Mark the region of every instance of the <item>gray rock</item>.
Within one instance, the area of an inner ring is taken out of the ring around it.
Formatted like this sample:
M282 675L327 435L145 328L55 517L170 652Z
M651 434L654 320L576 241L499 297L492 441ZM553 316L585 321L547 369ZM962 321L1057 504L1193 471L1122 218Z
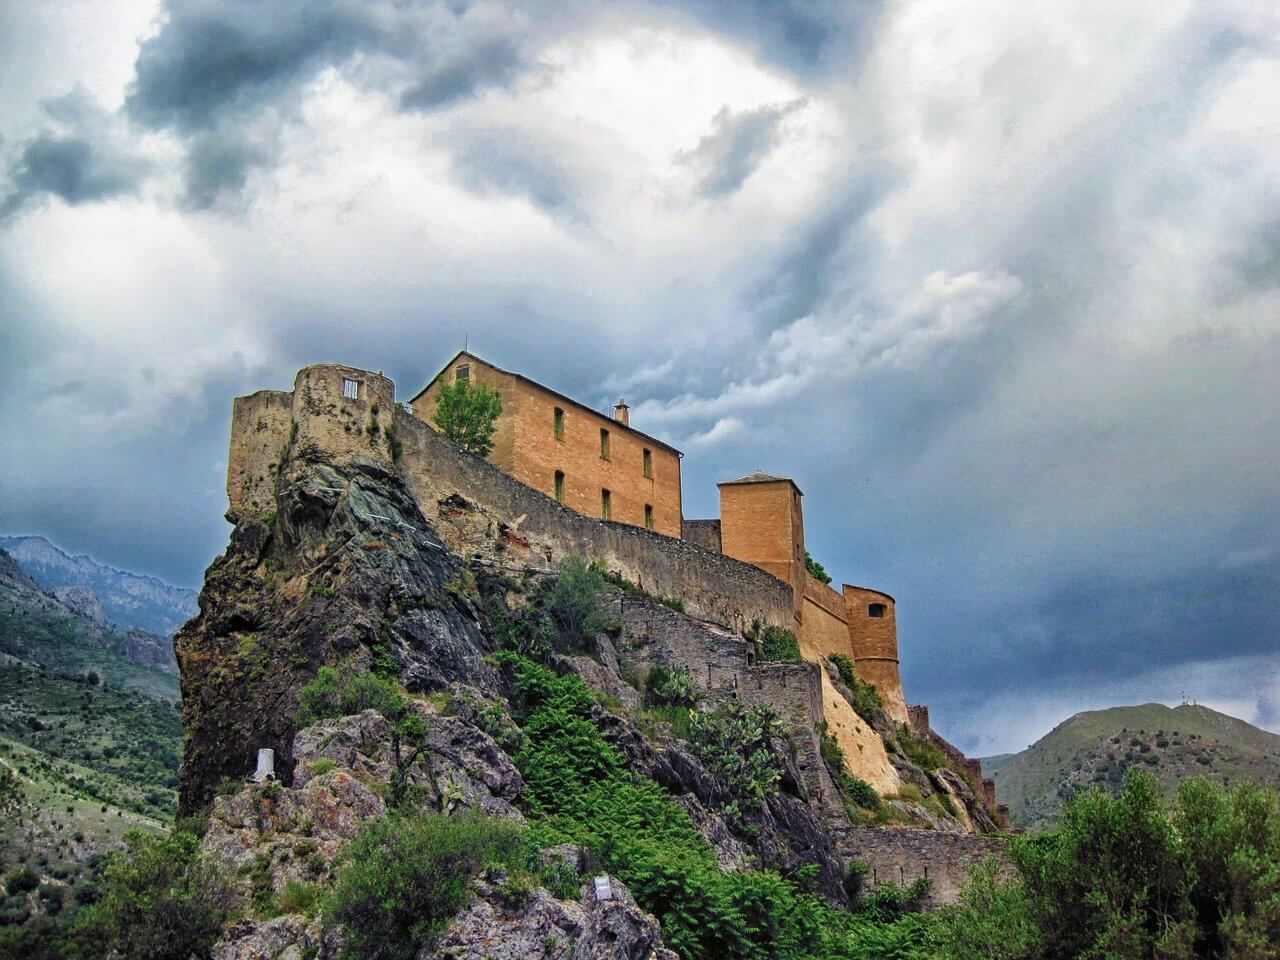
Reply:
M226 930L224 936L211 950L211 960L302 960L308 954L316 960L330 960L338 955L339 939L336 931L326 930L317 922L300 915L286 915L267 921L249 919L238 921Z

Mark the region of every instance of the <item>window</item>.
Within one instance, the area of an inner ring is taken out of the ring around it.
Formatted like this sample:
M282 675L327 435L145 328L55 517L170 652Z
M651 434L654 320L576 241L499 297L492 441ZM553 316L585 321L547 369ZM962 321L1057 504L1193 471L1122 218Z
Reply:
M344 378L342 383L343 389L343 395L345 398L354 399L358 398L359 388L359 381Z
M563 471L555 471L554 478L554 496L557 501L563 502L564 496L564 489L565 475Z
M609 446L610 438L609 430L601 428L600 433L600 458L608 460L610 457L610 450Z
M602 489L601 494L601 518L608 521L611 517L611 491L607 489Z
M652 455L651 450L647 448L643 450L643 475L647 478L652 478L653 474L652 469Z
M868 606L868 616L872 618L884 618L886 610L886 605L882 603L873 603Z
M553 413L553 433L556 440L564 440L564 410L557 407Z
M455 379L459 381L465 381L470 379L470 369L469 364L463 364L456 367Z
M653 506L647 503L644 507L644 519L645 529L652 530L654 526L654 517Z

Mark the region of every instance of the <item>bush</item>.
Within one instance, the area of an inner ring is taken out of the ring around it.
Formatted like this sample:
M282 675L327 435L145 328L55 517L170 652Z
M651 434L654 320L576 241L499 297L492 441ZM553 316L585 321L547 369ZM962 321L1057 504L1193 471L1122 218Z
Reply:
M523 832L508 820L481 816L454 817L434 812L392 815L366 824L345 852L325 912L326 922L341 924L345 934L342 951L343 960L410 960L436 939L469 898L470 882L482 868L491 863L514 868L521 862Z
M881 799L877 791L867 782L849 773L847 767L847 759L835 736L824 731L821 741L821 754L834 781L844 797L850 802L865 809L874 811L881 807Z
M604 628L606 619L603 609L605 579L602 569L578 556L569 556L559 563L554 575L540 584L534 598L539 618L539 632L547 638L552 648L562 652L575 653L591 649L596 637Z
M747 708L736 702L729 708L713 714L693 716L690 744L709 771L724 783L738 800L758 809L766 798L774 793L781 778L781 766L774 749L774 742L781 737L781 726L775 712L767 706Z
M804 557L806 568L810 575L821 582L829 585L832 581L831 576L827 574L822 564L816 561L806 549Z
M11 896L28 893L36 889L40 883L40 876L29 867L24 865L14 869L5 876L3 885L6 892Z
M829 658L837 670L841 680L851 694L851 704L856 712L869 723L874 723L877 714L882 713L884 708L883 700L875 686L857 677L854 662L847 656L838 653Z
M947 766L947 758L940 748L930 741L916 737L907 729L903 729L897 738L897 742L903 753L914 765L927 772Z
M794 633L790 631L772 626L768 626L763 629L760 639L760 658L762 662L799 662L801 658L798 641Z
M688 671L680 668L670 668L660 664L654 666L649 672L645 681L645 701L650 706L691 707L697 702L697 692L694 682Z
M177 828L165 837L132 832L125 835L125 849L107 857L101 898L78 914L73 929L73 938L83 957L119 960L188 960L192 955L205 956L230 914L234 902L232 889L216 865L201 858L198 836L184 828Z
M443 386L436 398L435 423L443 435L467 452L486 457L492 449L496 422L502 411L501 395L498 390L463 379Z
M299 707L295 715L297 726L307 726L323 719L336 718L357 714L367 709L374 709L390 719L402 717L406 708L405 698L396 682L370 672L347 667L337 669L325 666L321 668L313 679L299 690Z

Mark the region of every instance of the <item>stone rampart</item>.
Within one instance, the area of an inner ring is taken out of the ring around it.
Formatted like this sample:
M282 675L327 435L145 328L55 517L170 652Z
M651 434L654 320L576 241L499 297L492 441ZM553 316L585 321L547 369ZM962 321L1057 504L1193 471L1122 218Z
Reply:
M714 553L722 553L721 522L717 519L685 519L682 523L682 539L696 544Z
M1013 870L1007 859L1007 842L1001 837L935 831L902 827L853 829L847 833L840 852L867 867L866 883L873 888L889 883L905 886L925 877L933 883L929 901L934 906L955 903L971 866L992 855L1000 862L1004 871Z
M835 654L852 654L844 597L829 586L805 571L803 586L803 602L799 638L806 654L811 660Z

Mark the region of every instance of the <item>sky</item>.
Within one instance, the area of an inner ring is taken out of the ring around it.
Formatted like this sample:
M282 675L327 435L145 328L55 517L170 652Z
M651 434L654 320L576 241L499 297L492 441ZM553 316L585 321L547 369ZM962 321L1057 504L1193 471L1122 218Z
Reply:
M7 0L0 20L0 533L38 533L107 562L194 586L227 541L225 476L230 398L262 388L288 389L297 367L326 360L386 371L407 399L461 346L605 410L625 394L634 424L683 449L686 516L717 514L715 482L758 469L793 476L804 491L808 548L839 581L878 587L896 596L906 697L930 704L934 726L973 755L1017 750L1078 710L1186 696L1280 731L1280 8L1267 0L1065 0L1047 5L998 0L581 0L310 0Z

